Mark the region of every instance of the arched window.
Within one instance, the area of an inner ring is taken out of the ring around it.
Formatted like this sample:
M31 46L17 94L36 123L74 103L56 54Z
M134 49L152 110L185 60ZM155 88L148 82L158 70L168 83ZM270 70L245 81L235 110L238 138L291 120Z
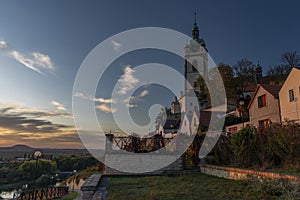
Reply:
M196 72L198 67L198 63L197 60L193 60L192 63L193 66L192 69L193 72Z

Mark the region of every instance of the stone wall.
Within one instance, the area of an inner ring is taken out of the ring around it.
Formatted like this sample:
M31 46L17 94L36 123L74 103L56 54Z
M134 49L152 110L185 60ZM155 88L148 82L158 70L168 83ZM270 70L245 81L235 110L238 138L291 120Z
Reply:
M204 164L200 166L201 173L211 175L228 179L239 180L251 179L255 178L260 180L267 179L283 179L293 184L296 183L300 183L300 178L299 176L295 176L276 173L268 172L257 171L255 170L243 169L227 167L216 166Z
M169 161L176 160L173 162L168 166L155 170L147 172L142 174L156 175L160 175L164 173L165 172L181 172L183 169L183 160L182 155L179 159L177 155L168 154L156 155L145 154L141 157L145 160L142 162L140 161L141 155L137 154L138 155L120 154L106 154L105 157L105 164L107 165L105 169L105 174L113 174L111 175L120 174L124 175L133 174L140 174L138 171L142 171L144 166L154 165L153 163L154 159L156 163L158 166L160 162L165 163L162 161L171 160ZM121 165L125 162L129 163L133 166L128 165L127 168L133 167L130 169L137 169L137 171L137 173L127 173L116 170L109 167L108 166ZM154 170L155 166L153 166Z
M93 196L97 190L98 187L102 176L101 174L94 174L90 176L81 187L82 195L82 200L91 200Z

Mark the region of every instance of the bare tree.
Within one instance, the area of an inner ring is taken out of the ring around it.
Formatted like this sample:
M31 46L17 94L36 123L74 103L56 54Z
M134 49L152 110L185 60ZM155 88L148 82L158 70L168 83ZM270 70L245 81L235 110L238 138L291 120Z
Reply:
M281 62L286 66L289 68L299 67L300 65L300 58L296 51L288 51L290 52L285 52L281 57Z
M249 83L257 82L256 77L256 67L254 63L246 58L245 58L238 61L237 62L233 67L235 78L237 84L236 85L239 93L242 95Z

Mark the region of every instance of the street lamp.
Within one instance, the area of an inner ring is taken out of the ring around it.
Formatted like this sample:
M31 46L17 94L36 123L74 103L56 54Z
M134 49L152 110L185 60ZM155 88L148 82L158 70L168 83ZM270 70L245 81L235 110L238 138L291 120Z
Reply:
M34 151L34 155L36 159L36 167L35 176L34 185L36 188L36 182L38 178L38 161L40 156L41 158L42 153L40 151L36 151L35 153Z
M242 100L240 101L239 102L241 115L242 117L242 123L244 129L244 113L243 115L244 106L245 102ZM241 108L242 108L242 109L241 110Z
M73 181L72 191L74 191L74 187L75 183L76 173L78 171L74 170L73 171L74 174Z

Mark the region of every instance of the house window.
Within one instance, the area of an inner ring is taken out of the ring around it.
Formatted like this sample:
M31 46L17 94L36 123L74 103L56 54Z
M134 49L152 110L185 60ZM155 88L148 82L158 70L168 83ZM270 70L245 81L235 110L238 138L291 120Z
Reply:
M268 119L264 119L266 120L260 120L259 123L259 127L265 127L270 125L271 123L272 122Z
M237 131L237 126L229 128L229 132L232 133L236 133Z
M292 88L290 91L289 89L289 96L290 102L293 102L295 100L294 91Z
M185 119L184 124L186 126L187 126L186 121Z
M266 105L266 95L262 95L258 97L258 108L265 107Z
M197 126L196 119L194 119L194 127L196 127Z

